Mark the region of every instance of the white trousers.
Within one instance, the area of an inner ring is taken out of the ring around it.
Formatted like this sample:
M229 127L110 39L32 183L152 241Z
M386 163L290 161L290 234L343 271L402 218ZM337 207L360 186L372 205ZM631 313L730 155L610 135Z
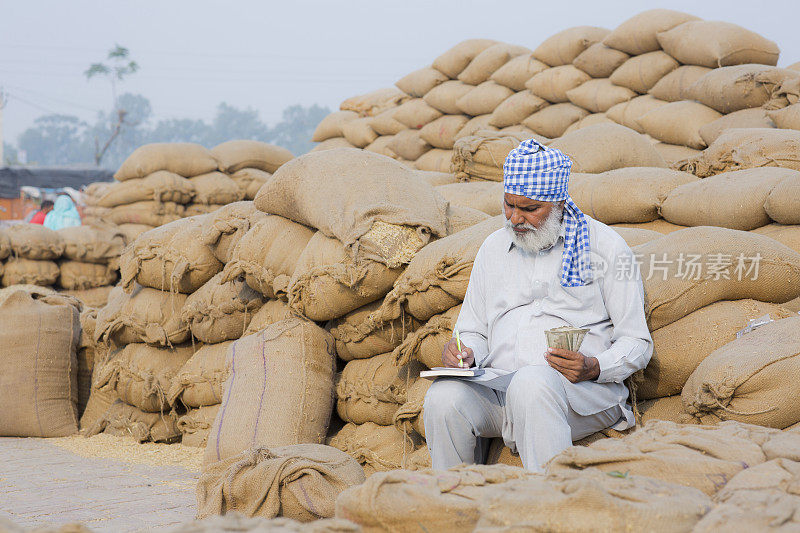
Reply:
M471 464L484 462L489 438L502 437L508 446L517 450L526 469L541 472L545 463L578 440L615 424L624 414L619 406L588 416L580 415L570 408L560 373L548 366L526 366L517 371L505 393L480 385L457 379L440 378L428 389L424 404L424 427L434 469L445 469L464 463Z

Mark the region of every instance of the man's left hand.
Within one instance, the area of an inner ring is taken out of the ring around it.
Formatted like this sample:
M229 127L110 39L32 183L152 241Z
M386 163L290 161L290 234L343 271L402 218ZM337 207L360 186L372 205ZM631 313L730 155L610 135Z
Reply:
M587 357L580 353L564 349L549 348L545 354L545 358L549 365L561 373L572 383L577 383L582 381L595 379L599 376L600 372L599 364L597 359L593 357Z

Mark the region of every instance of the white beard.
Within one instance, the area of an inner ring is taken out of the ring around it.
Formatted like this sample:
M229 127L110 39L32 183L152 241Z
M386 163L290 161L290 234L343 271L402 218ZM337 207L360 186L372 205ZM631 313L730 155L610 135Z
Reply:
M553 246L559 238L562 227L563 208L557 205L553 205L550 214L544 221L539 228L531 224L525 223L514 225L507 218L505 222L505 226L511 235L513 243L527 253L535 253ZM514 231L513 227L530 230L525 233L520 235Z

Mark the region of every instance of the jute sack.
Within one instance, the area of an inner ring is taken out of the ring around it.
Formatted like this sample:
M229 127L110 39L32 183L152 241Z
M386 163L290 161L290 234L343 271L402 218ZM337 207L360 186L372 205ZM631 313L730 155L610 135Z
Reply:
M571 103L562 103L546 107L543 109L534 113L521 123L538 134L550 138L554 138L562 136L567 128L571 125L589 114L586 110Z
M530 53L531 51L525 47L503 43L497 43L480 52L458 76L459 80L465 83L476 86L489 80L492 74L513 58L517 56Z
M122 181L137 178L143 178L159 170L166 170L185 177L190 177L213 171L218 168L218 163L208 150L199 144L191 143L152 143L141 146L134 150L122 164L114 175L115 180Z
M467 207L455 205L451 205L448 209L448 235L454 234L491 218L489 215L481 211Z
M10 226L4 229L5 235L9 238L14 256L25 259L38 260L49 260L59 258L64 253L64 243L58 232L39 224L30 224L24 223Z
M701 226L674 232L659 239L637 246L634 250L642 259L640 269L646 295L646 314L651 331L669 324L700 308L718 301L748 298L764 302L783 303L800 295L800 254L766 236L723 228ZM689 259L700 266L700 276L694 267L687 272ZM756 261L758 265L757 276L755 272Z
M10 256L12 252L12 248L11 241L7 234L2 230L0 230L0 259L5 259Z
M585 82L574 88L567 91L567 97L571 103L595 113L602 113L623 102L628 101L636 97L636 93L625 87L614 85L609 79L593 79Z
M764 204L764 209L772 220L781 224L800 224L800 175L796 175L787 178L774 187L768 196Z
M114 182L94 182L88 184L83 188L84 200L86 206L97 206L99 200L110 188L114 186Z
M662 219L658 219L651 222L643 223L623 223L614 225L614 227L633 228L657 231L658 233L666 234L683 229L685 229L685 226L681 226L670 223Z
M59 291L62 293L76 298L83 303L83 306L98 309L105 306L107 304L109 295L114 287L109 285L87 289L77 290L69 290Z
M771 119L778 128L800 130L800 104L793 104L781 109L773 110L767 112L768 117Z
M125 223L116 226L115 229L119 231L123 236L126 245L132 244L140 234L155 228L154 226L139 224L133 224Z
M206 446L208 438L211 428L218 413L220 406L218 404L191 409L185 414L179 417L177 421L177 426L182 435L181 441L181 445L202 448Z
M413 360L419 361L428 368L432 368L442 366L442 356L444 347L453 337L453 330L461 308L461 303L444 312L433 316L423 325L405 337L402 343L393 351L393 355L399 365L404 365Z
M712 68L751 63L776 65L779 54L779 48L775 43L738 25L726 22L694 20L686 22L671 29L657 34L657 39L663 50L683 64L699 65Z
M223 205L242 200L245 195L231 178L221 172L211 172L193 177L188 180L193 185L195 192L193 199L193 204L213 205L211 204Z
M525 118L549 105L548 102L534 95L529 90L524 90L513 94L496 107L492 113L489 121L491 125L501 128L520 124Z
M259 141L251 140L231 140L220 144L211 149L210 153L219 163L219 169L224 172L233 173L244 168L253 168L273 173L283 164L293 158L291 152L284 148Z
M648 92L652 96L661 100L669 102L675 102L683 100L687 98L687 91L693 84L707 73L712 70L708 68L694 65L683 65L674 70L660 79Z
M751 231L754 233L767 236L775 240L797 252L800 253L800 225L791 225L769 224Z
M433 381L425 378L419 378L408 388L406 402L395 412L394 419L394 424L397 429L405 434L410 434L414 431L424 439L425 437L425 431L423 417L423 409L425 396Z
M397 107L406 101L411 97L395 87L375 90L371 92L346 99L340 105L340 110L345 111L353 111L357 113L361 116L376 116L387 109Z
M249 231L251 227L259 221L268 218L266 214L255 208L253 202L247 201L230 203L205 219L201 235L203 242L209 246L217 259L224 264L230 262L233 251L241 238Z
M456 177L448 171L429 171L419 170L414 174L417 178L433 186L459 182Z
M155 347L137 343L127 344L121 351L111 355L95 379L95 385L102 390L114 389L119 398L145 412L167 412L173 407L168 398L168 393L173 379L180 369L191 357L195 349L190 345L179 346L168 348Z
M607 46L600 41L590 46L573 60L572 64L577 68L585 72L593 78L607 78L621 65L630 57L627 53L621 51Z
M714 69L705 74L686 90L685 95L689 98L696 100L722 113L726 114L743 109L759 107L770 101L779 85L788 79L800 79L800 72L765 65L747 64Z
M573 89L590 80L589 75L582 71L571 65L564 65L545 70L536 75L526 82L525 86L531 93L552 103L561 103L568 102L567 91Z
M445 114L461 114L462 112L457 104L458 100L472 90L474 87L457 80L452 80L443 83L426 94L423 99L427 104Z
M209 466L200 477L197 489L198 518L239 511L246 516L260 516L269 518L282 516L306 522L334 516L336 497L347 488L363 483L365 479L363 470L357 462L346 454L334 448L318 444L298 444L282 447L255 447Z
M792 316L791 312L775 304L765 303L749 299L731 301L720 301L701 308L665 326L652 331L654 351L650 361L642 375L638 374L634 376L637 397L644 400L680 394L686 382L701 362L714 351L736 338L736 332L745 327L749 320L761 317L767 314L775 320Z
M107 263L111 260L120 256L125 246L124 236L117 228L110 226L77 226L62 229L57 232L60 236L64 244L64 250L63 255L66 259L88 263Z
M420 98L436 86L450 79L446 75L431 67L424 67L408 74L396 82L395 84L400 90L413 97Z
M724 172L758 167L773 166L800 170L800 131L768 128L733 128L725 131L698 157L683 164L681 170L686 170L700 177L705 177Z
M564 133L567 134L573 131L597 124L602 124L606 123L615 124L617 123L606 117L605 113L593 113L574 123L567 128Z
M697 17L689 14L667 9L650 9L642 12L626 20L603 39L603 44L631 55L638 55L658 50L661 48L657 39L657 34L666 31L691 20L701 20Z
M381 323L376 320L376 313L383 302L378 300L353 311L340 318L333 320L329 325L329 330L335 341L337 356L346 361L368 358L390 352L402 342L406 335L418 328L420 324L412 316L402 316L388 323Z
M653 240L662 236L662 234L656 231L652 230L636 228L614 227L613 228L625 241L629 247L637 246Z
M79 317L81 332L76 352L77 358L77 417L81 417L88 402L91 390L93 372L96 360L102 361L106 351L102 348L96 350L97 345L94 340L94 334L96 323L97 309L84 307Z
M497 43L497 41L486 39L469 39L459 43L436 58L433 62L432 66L452 79L457 78L459 74L463 71L474 58L484 50Z
M508 153L519 145L521 141L532 136L513 132L505 133L482 131L477 135L469 136L458 139L454 145L452 164L452 169L457 178L465 181L471 178L491 181L502 182L503 176L503 164Z
M359 148L364 148L376 139L378 135L371 127L372 117L363 117L345 123L342 127L342 131L345 138L350 144Z
M587 446L572 446L553 458L547 465L548 474L596 467L605 472L621 472L626 474L641 475L697 489L708 495L713 495L734 475L746 468L760 464L767 459L762 447L777 430L733 422L727 422L714 426L683 425L668 421L654 420L622 438L603 439Z
M391 108L372 118L370 125L373 130L379 135L384 136L392 136L404 130L408 127L393 118L396 108Z
M383 263L365 259L357 260L351 257L342 243L317 232L309 241L299 258L288 285L287 294L289 306L303 316L316 321L325 321L340 317L358 308L381 298L392 288L394 282L402 272L401 268L389 268ZM375 227L380 228L380 222Z
M445 115L425 125L420 131L420 137L433 147L448 150L452 149L455 141L455 136L462 127L470 120L466 115Z
M514 93L511 89L498 84L492 81L485 81L471 90L463 96L457 100L456 104L462 113L472 116L476 116L486 114L491 114L500 104Z
M503 184L498 182L473 182L471 183L459 183L437 186L436 189L449 203L479 210L491 216L495 216L502 213Z
M415 169L426 171L440 173L449 173L451 168L451 163L453 154L453 150L446 150L433 148L418 158L414 163Z
M102 432L113 436L132 437L139 442L155 442L172 443L180 440L181 434L177 427L178 416L174 411L161 413L155 412L147 413L117 399L109 408L92 426L87 428L85 432L86 436L92 436Z
M416 98L407 101L398 107L392 116L393 119L410 128L414 129L418 129L442 116L442 113L428 104L422 98ZM354 141L348 139L351 143Z
M689 531L713 505L709 497L697 490L640 475L627 475L613 476L595 469L589 469L582 472L562 472L506 483L489 492L482 500L476 530L481 531L508 529L551 531L594 532L599 530L614 531L641 531L676 532Z
M161 170L153 173L143 178L135 178L113 184L97 201L97 205L109 208L141 201L172 202L180 204L190 203L194 195L194 186L185 178L172 172Z
M489 235L503 226L505 217L498 216L430 244L418 253L401 276L397 279L391 292L387 295L379 312L382 321L387 322L399 318L404 310L419 320L425 321L434 315L446 311L463 301L475 256L483 242Z
M230 374L225 383L223 403L210 434L204 457L205 466L228 458L254 446L279 446L303 443L320 443L324 440L333 406L333 377L335 366L333 340L327 332L310 322L297 319L289 319L274 324L258 333L235 341L229 354ZM250 428L247 432L241 431L243 427Z
M532 54L524 53L513 58L499 68L491 75L490 79L498 84L509 88L515 91L523 91L525 88L525 83L535 75L549 68L549 66L534 58Z
M82 434L86 435L91 428L107 413L109 409L119 398L115 390L111 389L102 391L92 384L88 401L80 418L79 426ZM99 375L103 362L98 362L94 371Z
M597 173L624 167L659 167L666 168L666 163L647 140L634 131L616 124L598 124L573 132L553 141L549 146L560 150L569 156L573 162L572 172L582 172Z
M609 79L611 83L630 89L641 94L646 94L659 80L672 71L678 68L679 63L660 49L630 58L612 73Z
M601 41L609 34L609 30L603 28L588 26L576 26L559 32L543 41L532 53L535 58L553 67L570 64L582 52L593 44Z
M74 261L62 261L59 265L60 274L58 279L58 283L63 289L82 290L104 286L113 285L117 279L117 271L106 264L89 263Z
M55 284L60 274L60 270L57 264L52 261L42 261L19 258L9 258L7 262L0 268L0 273L2 273L2 284L5 288L14 285L25 284L45 286L50 286Z
M284 300L268 300L253 316L244 335L250 335L258 332L270 325L283 320L291 318L300 318L288 305Z
M191 217L210 214L222 208L226 204L188 204L185 210L184 217Z
M397 365L391 353L386 353L369 358L353 360L347 363L339 377L336 384L337 412L342 420L358 424L372 422L381 425L392 425L396 410L406 401L408 388L418 377L423 367L415 361L401 366Z
M733 128L771 128L775 126L772 121L767 115L767 111L761 108L754 108L750 109L744 109L730 113L700 127L699 132L700 136L707 146L713 143L725 130Z
M314 132L311 141L317 143L322 142L334 138L343 136L342 127L345 123L357 118L358 114L353 111L336 111L324 117L317 126Z
M690 226L717 226L748 231L763 226L771 222L764 206L772 190L783 181L789 179L800 180L800 172L783 168L765 167L727 172L679 186L668 193L660 207L661 214L666 220L675 224Z
M139 237L132 247L127 248L121 258L121 283L126 290L130 290L135 281L145 286L161 290L174 291L187 294L194 292L220 271L223 266L213 254L211 249L202 241L202 231L207 216L196 216L190 218L182 219L149 231Z
M276 214L322 231L325 235L339 239L357 259L370 259L384 262L391 267L396 267L408 261L415 250L402 250L413 242L418 243L417 250L429 241L431 235L440 237L446 234L446 202L426 184L415 178L413 171L390 158L354 149L338 149L304 155L283 166L261 190L255 201L256 207L265 212ZM398 239L395 246L373 230L377 221L396 226L389 238ZM415 230L413 237L406 231L410 227ZM381 248L388 248L388 254Z
M413 531L417 530L451 532L472 531L480 516L480 505L498 487L515 479L531 477L535 475L522 469L501 465L461 465L445 471L423 470L416 472L405 470L378 473L368 478L364 484L348 489L337 498L336 518L345 518L359 524L365 532L390 531Z
M212 344L237 339L242 337L253 315L264 304L264 296L248 286L242 278L223 282L223 273L219 273L187 298L181 310L181 320L189 326L193 337L205 343Z
M617 123L641 133L645 133L642 127L637 120L649 112L666 104L666 102L655 98L649 95L643 95L615 105L607 110L606 116Z
M717 349L704 359L690 376L683 389L682 398L686 411L700 420L707 412L723 420L735 420L782 429L800 421L800 408L795 400L796 384L795 378L800 372L800 317L794 316L766 324Z
M422 139L420 130L416 129L407 129L396 134L387 146L393 152L401 158L412 162L417 160L423 155L433 148L432 146Z
M237 243L223 272L223 281L231 281L243 275L248 286L271 298L276 296L272 283L278 275L291 276L304 249L315 232L307 227L276 215L269 215L265 219L257 221Z
M361 529L357 525L345 520L333 519L323 519L308 523L299 522L288 518L278 518L268 519L256 517L248 519L239 513L231 513L190 522L185 522L173 530L173 533L217 533L221 531L251 532L253 533L277 530L283 533L360 533Z
M685 163L699 156L703 152L687 147L659 142L653 145L656 150L664 159L670 168L675 169L686 168Z
M393 425L381 426L370 422L359 425L348 423L329 439L328 444L348 454L361 464L367 477L371 476L377 472L382 472L404 468L410 470L412 466L411 461L412 456L417 449L416 441L410 437L397 430Z
M395 159L399 156L389 148L390 143L394 140L394 135L384 135L378 137L363 149Z
M107 344L113 344L121 347L127 344L142 342L162 346L182 343L189 339L189 327L180 317L181 310L186 301L186 295L162 292L136 284L130 294L126 294L118 285L109 294L108 304L98 311L97 324L95 332L95 341Z
M118 225L127 224L147 225L155 227L169 223L184 217L185 208L183 205L169 202L165 203L150 201L145 201L113 207L106 217L108 221Z
M0 313L4 318L0 322L0 343L3 347L3 370L0 374L0 387L3 392L0 402L0 436L39 437L56 437L69 435L78 431L76 405L78 400L76 351L79 343L81 330L79 318L80 304L72 298L58 295L41 295L23 290L13 290L0 305Z
M189 358L173 377L167 396L168 402L172 405L182 404L191 408L198 408L220 404L223 398L223 384L228 379L229 369L227 362L227 356L234 341L227 341L223 343L203 345Z
M326 140L320 143L311 150L313 152L328 150L336 148L355 148L343 137L337 137Z
M455 138L458 140L464 137L476 135L481 131L499 131L499 129L489 124L491 118L490 114L474 117L459 131Z
M640 401L637 405L639 413L637 417L637 424L645 424L652 420L664 420L684 424L693 422L691 416L685 412L680 394L677 395L657 398L652 400Z
M261 186L271 178L271 174L261 170L246 168L233 173L230 177L244 193L244 199L252 202Z
M638 122L644 132L654 138L667 143L681 145L696 149L705 149L706 144L699 132L700 128L719 119L723 116L713 109L695 101L681 101L666 104L658 107L639 117Z

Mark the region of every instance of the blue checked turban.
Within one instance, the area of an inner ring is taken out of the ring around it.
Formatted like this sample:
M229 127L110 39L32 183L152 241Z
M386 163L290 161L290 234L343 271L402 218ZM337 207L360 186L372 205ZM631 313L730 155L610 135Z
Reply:
M516 148L509 153L504 162L504 192L525 197L539 201L555 202L564 201L564 224L565 228L564 247L562 258L561 285L567 287L584 285L592 280L588 220L569 196L568 185L572 163L568 156L559 150L547 147L532 139L524 141Z

